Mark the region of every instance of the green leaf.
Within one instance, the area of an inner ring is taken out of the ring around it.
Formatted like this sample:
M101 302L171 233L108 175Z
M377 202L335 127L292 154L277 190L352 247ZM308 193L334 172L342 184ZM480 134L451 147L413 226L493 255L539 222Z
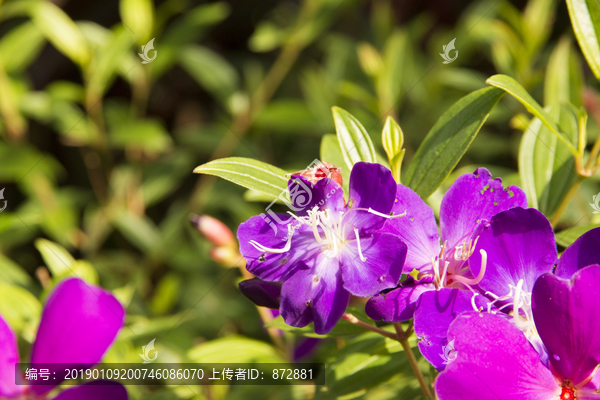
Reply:
M555 47L549 58L546 73L544 84L544 102L545 106L558 106L562 103L569 102L577 107L582 106L583 73L578 57L574 52L568 37L563 37Z
M75 262L74 257L63 247L58 244L48 240L39 238L35 242L35 246L40 253L46 265L53 275L62 276L69 274L71 271L71 267Z
M351 171L353 165L358 162L362 161L371 163L376 162L376 156L373 144L368 134L365 129L356 118L346 111L338 107L332 107L333 116L335 124L338 140L346 164Z
M325 134L322 138L320 148L320 156L322 161L328 162L341 169L341 173L343 181L343 187L345 192L348 193L348 188L350 176L350 169L346 167L342 152L336 135L332 134Z
M496 88L484 88L467 95L454 104L451 108L442 115L431 129L418 149L406 171L405 184L414 190L423 198L429 197L442 183L451 172L468 148L492 110L504 93Z
M89 262L82 260L75 260L69 252L65 248L54 242L44 239L36 239L35 246L41 254L43 259L53 276L55 283L68 277L77 277L93 284L98 284L98 275L94 268Z
M223 103L227 103L230 97L238 89L238 76L237 72L230 63L217 53L205 47L193 45L194 46L188 46L181 50L179 59L182 66L202 87L215 96Z
M598 80L600 80L600 46L599 42L600 34L600 4L595 0L567 0L567 6L575 34L584 55L591 69Z
M0 293L3 293L0 297L0 313L17 333L30 343L34 340L42 309L40 301L28 291L18 286L10 284L4 282L0 282Z
M557 243L565 248L569 246L577 240L577 239L590 230L600 227L600 224L587 224L589 225L578 226L563 230L555 234Z
M118 71L132 44L132 36L130 31L124 27L119 27L106 43L100 46L97 50L92 62L90 64L88 72L89 90L93 95L99 98L105 93Z
M168 150L173 144L171 137L161 124L157 120L143 119L145 120L128 121L117 124L109 133L109 138L111 145L117 148L133 148L140 149L151 154L157 154Z
M28 285L33 281L27 272L17 264L9 258L1 254L0 255L0 280L8 283L21 285L24 286Z
M572 143L561 130L556 122L531 96L517 81L510 77L505 75L495 75L487 79L486 83L503 90L510 94L522 103L530 113L541 120L571 151L575 156L578 152Z
M140 45L144 44L150 40L154 24L154 3L150 0L120 0L120 12L123 23L126 27L132 31Z
M264 342L236 336L213 340L196 346L188 350L188 358L194 362L203 363L285 363L274 347Z
M558 138L536 117L529 125L524 133L519 150L519 173L522 184L522 188L526 193L530 207L536 208L548 217L553 214L577 178L574 168L574 159L571 153L559 143Z
M332 399L347 395L349 399L353 398L371 388L377 387L390 380L402 382L401 395L396 398L409 399L418 398L420 391L419 385L414 378L412 370L399 342L381 336L375 333L369 332L347 341L344 347L336 352L326 363L325 379L326 385L318 389L315 399ZM411 346L415 346L417 341L413 338L410 342ZM422 371L426 368L426 362L421 362Z
M19 72L28 67L41 50L44 44L45 40L44 36L38 27L31 22L26 22L7 32L0 42L0 57L7 72Z
M85 65L90 61L91 53L83 35L77 26L66 13L53 3L44 1L32 2L28 10L31 16L32 20L54 46L73 61L81 65Z
M286 172L284 170L263 162L251 159L238 157L230 157L209 162L194 169L194 173L199 173L217 176L244 187L248 189L252 189L266 194L277 199L282 193L287 191L287 186L288 178L285 177Z
M134 245L144 253L151 253L160 249L162 241L159 229L156 226L149 218L145 216L141 217L126 210L118 210L112 220L114 227Z

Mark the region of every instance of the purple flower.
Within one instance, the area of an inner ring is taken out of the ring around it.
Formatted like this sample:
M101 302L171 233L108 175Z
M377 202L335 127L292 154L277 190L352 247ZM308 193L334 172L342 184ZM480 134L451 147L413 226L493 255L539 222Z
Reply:
M62 282L52 291L45 305L38 331L31 353L31 363L71 363L78 366L87 365L92 366L100 361L124 324L125 311L117 299L107 292L76 278L71 278ZM15 334L0 316L0 398L19 399L28 395L45 397L55 386L38 385L28 386L15 384L15 364L19 362L19 356ZM106 396L114 400L124 400L128 398L125 388L119 384L98 386L91 383L63 391L54 399L59 400L83 399L98 400Z
M472 174L464 174L453 183L442 200L440 212L440 225L442 245L433 211L414 191L402 185L397 185L396 201L392 210L396 213L407 212L405 217L389 221L382 230L399 236L409 245L403 273L409 274L415 269L419 272L416 280L410 277L394 290L382 293L369 300L366 309L367 313L372 319L393 322L408 320L413 317L417 301L423 293L432 290L446 288L470 289L481 281L485 273L485 267L476 273L472 273L468 266L467 260L472 254L477 253L476 248L482 249L477 240L477 233L495 214L516 207L527 207L527 201L524 192L514 185L504 189L500 178L492 179L490 172L483 168L479 168Z
M546 361L540 359L540 355L517 326L499 314L470 312L461 315L450 325L449 336L454 342L456 358L437 378L435 385L439 400L488 399L525 400L570 399L589 400L598 398L600 386L600 374L598 370L600 362L600 308L597 303L600 293L600 265L592 265L579 270L568 280L549 273L542 275L535 283L532 294L532 313L536 329L549 356ZM578 268L568 259L568 267Z
M329 332L343 315L351 294L364 297L372 296L384 289L395 287L398 283L406 255L406 246L396 234L378 232L391 216L396 189L396 184L389 170L378 164L359 162L352 169L349 186L348 203L344 204L343 191L335 181L327 178L320 180L314 185L302 177L293 176L288 185L296 212L289 224L275 223L260 216L253 217L241 225L238 230L241 254L246 258L248 270L263 281L282 282L280 311L286 323L293 326L302 327L314 322L315 332L322 334ZM277 214L279 222L285 220L289 216L282 214Z
M544 351L534 326L531 310L531 295L535 281L544 274L552 272L557 260L557 251L552 227L544 215L534 209L523 209L519 207L492 216L491 222L481 229L478 236L478 246L485 250L486 258L476 251L468 260L472 273L477 275L484 267L486 272L478 284L472 287L474 292L455 289L442 289L438 291L425 293L419 300L415 313L415 332L420 339L419 348L426 359L440 371L445 366L439 354L448 341L447 330L454 319L464 312L476 310L502 314L505 318L511 318L515 326L521 330L543 355Z

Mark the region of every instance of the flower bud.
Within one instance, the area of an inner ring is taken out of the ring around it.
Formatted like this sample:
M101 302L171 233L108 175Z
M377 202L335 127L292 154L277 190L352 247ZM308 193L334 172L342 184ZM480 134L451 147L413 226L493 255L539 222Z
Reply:
M233 233L224 223L212 217L205 215L190 214L190 220L195 228L199 230L213 245L217 247L228 246L236 248L237 246Z

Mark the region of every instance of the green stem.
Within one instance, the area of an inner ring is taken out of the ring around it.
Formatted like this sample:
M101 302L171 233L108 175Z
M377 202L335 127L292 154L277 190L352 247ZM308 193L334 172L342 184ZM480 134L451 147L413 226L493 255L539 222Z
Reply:
M586 177L578 176L576 181L569 190L560 204L557 210L551 220L552 227L555 227L558 222L559 222L560 218L566 209L571 200L579 188L579 187L585 178Z
M392 333L360 320L353 315L346 312L342 317L342 318L354 324L362 327L368 330L370 330L383 336L387 337L391 339L398 340L398 336Z
M408 344L408 339L412 333L412 320L407 331L403 330L401 323L397 322L393 324L396 330L397 334L396 340L398 340L402 346L407 356L409 362L425 396L429 398L435 398L431 391L419 366L416 358L409 343Z

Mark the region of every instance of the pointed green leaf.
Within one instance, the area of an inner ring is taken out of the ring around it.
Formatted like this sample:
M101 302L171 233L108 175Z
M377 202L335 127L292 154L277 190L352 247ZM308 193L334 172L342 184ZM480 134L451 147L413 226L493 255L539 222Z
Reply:
M600 80L600 46L599 42L600 34L600 3L596 0L567 0L567 5L574 31L580 46L585 57L596 78Z
M402 148L403 144L403 133L400 127L392 117L388 117L384 126L382 133L382 140L383 146L388 158L394 179L399 183L400 181L400 174L402 159L403 161L404 151Z
M556 233L556 240L559 245L565 247L569 246L585 233L592 229L600 227L600 224L590 224L586 225L580 226L570 228Z
M491 111L503 95L503 91L495 88L483 88L467 95L454 104L451 108L442 115L431 129L417 151L406 171L404 183L414 190L423 198L429 197L443 182L457 164L472 142Z
M530 113L541 120L569 149L573 154L577 154L577 150L572 143L561 130L556 122L531 96L517 81L510 77L505 75L495 75L487 79L486 83L503 90L510 94L522 103Z
M153 0L121 0L119 5L121 18L125 26L132 31L141 46L150 40L154 24L154 15L155 13Z
M348 112L338 107L332 107L333 116L336 128L337 136L343 156L347 166L351 170L353 165L358 162L362 161L371 163L376 162L376 156L373 144L366 130L358 120Z
M535 118L524 132L519 151L519 173L523 189L527 196L530 207L536 208L546 216L552 215L559 205L577 178L574 168L574 158L567 148L560 143L557 138L539 119ZM563 119L568 118L568 114L563 113Z
M246 188L255 190L276 198L287 190L287 184L288 180L285 176L286 172L284 170L263 162L251 159L238 157L230 157L209 162L194 169L195 173L205 174L217 176L237 184Z
M44 1L32 2L28 10L34 23L57 49L68 57L73 61L81 65L85 65L89 62L91 55L88 45L83 35L78 27L65 12L53 3Z

